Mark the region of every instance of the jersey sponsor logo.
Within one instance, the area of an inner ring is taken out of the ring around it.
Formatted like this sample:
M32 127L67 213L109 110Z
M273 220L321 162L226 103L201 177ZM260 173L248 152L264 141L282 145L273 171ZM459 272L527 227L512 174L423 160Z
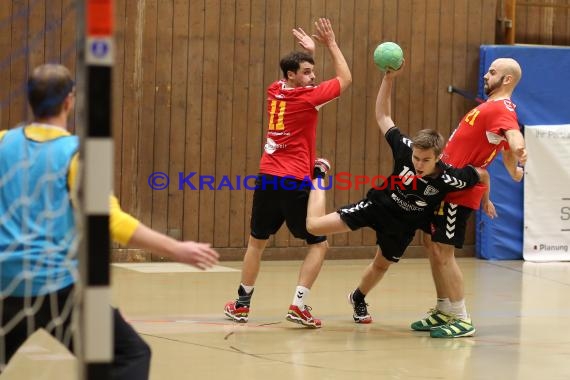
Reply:
M409 147L413 146L412 145L412 141L409 139L405 137L402 137L402 142Z
M431 196L436 194L439 193L439 190L438 190L434 187L430 185L428 185L425 189L423 194L427 196Z
M424 208L411 204L400 198L394 193L393 194L392 192L391 197L398 206L406 211L423 211ZM417 204L420 201L416 201Z
M265 152L269 154L273 154L277 149L281 149L286 147L286 144L280 144L276 143L273 139L269 138L267 138L267 141L264 147Z
M442 180L446 183L456 188L460 189L464 188L467 184L466 182L458 179L447 174L443 174L442 176Z
M277 136L290 136L291 134L290 132L286 131L281 131L277 132L273 131L268 131L267 135L270 136L276 137Z
M512 112L514 112L515 108L515 105L508 99L504 99L503 102L505 106L506 109Z
M428 207L428 202L419 195L414 193L404 193L398 189L394 189L399 195L400 197L396 196L392 196L401 207L403 206L395 198L404 199L401 201L412 207L408 210L415 211L422 211L427 205Z

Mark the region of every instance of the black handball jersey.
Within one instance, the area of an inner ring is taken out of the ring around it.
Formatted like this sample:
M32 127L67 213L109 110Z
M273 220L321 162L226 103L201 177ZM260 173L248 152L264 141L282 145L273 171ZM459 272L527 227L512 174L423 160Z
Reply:
M473 186L479 182L479 175L473 166L467 166L461 169L455 168L438 161L435 172L430 176L417 176L412 161L412 141L406 136L402 134L398 128L394 126L387 131L385 137L392 150L394 161L393 173L382 183L377 185L368 191L367 198L371 201L381 206L393 216L401 225L412 228L419 228L433 213L434 208L438 206L448 192L462 190Z

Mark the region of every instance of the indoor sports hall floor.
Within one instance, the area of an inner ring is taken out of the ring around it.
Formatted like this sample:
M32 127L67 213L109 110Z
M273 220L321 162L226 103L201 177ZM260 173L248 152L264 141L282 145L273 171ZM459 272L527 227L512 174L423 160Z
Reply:
M327 261L309 299L315 315L323 319L323 329L309 330L283 320L296 284L299 262L263 262L254 297L249 324L237 324L225 319L222 312L225 302L234 297L239 282L241 262L226 262L214 270L200 273L188 267L170 263L115 265L113 271L113 300L153 348L151 380L206 379L400 379L549 379L570 379L570 263L528 263L521 261L484 261L470 258L459 260L465 276L468 306L478 330L476 337L451 340L430 339L428 334L409 331L409 323L419 317L433 305L434 293L428 262L423 259L409 259L393 266L383 281L367 298L374 322L368 325L358 325L352 322L351 309L346 300L347 293L355 287L367 261ZM38 334L16 356L0 379L75 379L73 368L75 361L48 337Z

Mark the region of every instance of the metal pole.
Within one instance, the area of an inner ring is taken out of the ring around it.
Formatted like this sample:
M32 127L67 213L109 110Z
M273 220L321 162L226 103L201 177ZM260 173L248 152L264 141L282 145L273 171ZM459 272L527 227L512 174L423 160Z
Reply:
M109 218L109 197L112 193L113 149L111 122L111 75L114 51L113 40L113 0L83 0L83 11L79 17L84 23L83 41L85 64L83 73L85 106L82 123L85 127L81 147L82 168L81 183L81 200L84 213L83 224L83 246L85 254L80 265L81 277L84 286L81 307L81 340L81 378L88 380L104 380L109 379L113 353L113 329L112 312L110 304L110 241Z

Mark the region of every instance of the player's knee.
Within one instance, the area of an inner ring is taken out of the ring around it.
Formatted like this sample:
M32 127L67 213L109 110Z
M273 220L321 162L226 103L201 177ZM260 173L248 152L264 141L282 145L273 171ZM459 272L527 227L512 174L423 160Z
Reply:
M324 255L328 249L329 245L327 240L325 240L323 241L313 243L309 242L308 243L310 247L310 248L317 249L323 252Z
M313 235L319 235L319 230L318 232L319 225L317 221L318 218L312 217L307 217L306 222L306 231Z
M262 253L268 241L268 237L266 238L259 238L255 237L252 235L250 235L248 243L248 250L250 250Z
M379 251L378 250L372 263L372 264L375 271L383 272L387 271L390 266L393 262L385 258L381 252Z
M437 243L433 243L428 251L429 253L430 259L434 264L443 266L448 264L455 259L454 256L454 247L450 245Z

